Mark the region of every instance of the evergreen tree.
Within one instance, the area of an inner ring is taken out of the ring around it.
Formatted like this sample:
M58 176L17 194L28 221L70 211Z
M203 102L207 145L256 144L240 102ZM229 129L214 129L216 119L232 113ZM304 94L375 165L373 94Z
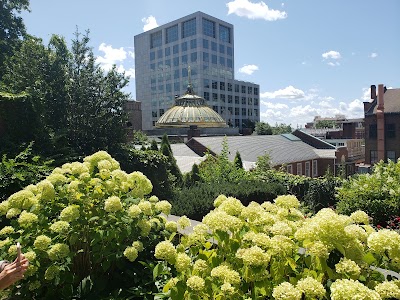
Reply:
M150 150L153 150L158 151L159 149L158 150L158 145L156 141L157 140L152 140L150 148Z
M237 151L234 159L234 164L237 169L243 169L243 165L240 153L238 152L240 151Z
M192 167L192 169L190 175L191 183L193 184L200 181L201 179L200 175L199 166L196 164L195 163Z
M168 147L170 153L172 154L172 149L170 145L170 143L168 137L166 133L163 134L165 135L163 135L160 148L162 149L164 144L165 145L167 146L165 147ZM163 154L165 155L164 152Z
M167 156L170 162L170 170L171 174L175 176L176 180L175 179L176 184L181 185L183 182L183 177L181 172L178 166L177 165L175 157L173 155L172 149L169 142L168 135L164 134L161 141L160 150L163 155Z

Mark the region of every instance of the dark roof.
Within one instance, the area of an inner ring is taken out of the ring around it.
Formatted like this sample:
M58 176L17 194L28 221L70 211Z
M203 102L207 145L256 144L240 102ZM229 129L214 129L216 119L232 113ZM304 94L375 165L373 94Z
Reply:
M269 154L273 166L290 163L322 158L335 158L335 149L317 149L304 142L297 137L291 134L286 134L284 135L262 135L240 136L232 136L222 137L224 136L212 137L194 137L193 139L204 146L208 148L215 153L220 154L222 150L222 145L225 137L227 140L229 151L229 157L232 161L238 150L243 161L256 162L258 157Z
M384 113L400 113L400 88L396 89L387 89L385 93L384 94ZM376 114L377 110L377 102L375 99L374 102L372 106L366 114L368 115L372 114Z

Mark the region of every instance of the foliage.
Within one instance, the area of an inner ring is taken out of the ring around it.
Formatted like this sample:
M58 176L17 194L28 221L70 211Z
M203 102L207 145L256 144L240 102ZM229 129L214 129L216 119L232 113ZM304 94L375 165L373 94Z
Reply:
M26 28L20 15L22 11L29 11L29 0L2 0L0 3L0 18L1 22L0 31L0 81L3 74L3 65L6 58L12 56L13 52L20 42L21 37L25 36L26 32Z
M175 178L174 180L178 186L183 184L183 177L181 172L178 166L175 158L173 154L172 150L167 134L164 134L160 145L160 149L161 153L167 157L169 162L169 169L171 173Z
M121 163L121 168L127 172L140 171L153 183L153 194L162 199L171 199L173 194L173 190L176 185L176 177L171 174L170 169L170 163L169 159L158 151L146 150L140 150L127 146L122 146L111 154Z
M209 153L206 153L206 159L200 163L199 167L201 180L207 183L216 182L236 182L244 178L249 177L249 174L243 169L238 169L229 159L229 149L226 137L225 137L222 144L222 150L220 154L215 156Z
M311 218L305 218L298 209L300 202L293 196L281 196L275 199L275 203L266 202L261 205L253 202L246 207L237 199L221 195L213 202L216 208L203 218L202 223L194 227L193 232L181 238L180 243L175 246L170 241L163 241L155 247L155 257L160 261L154 270L156 274L169 274L170 279L164 287L159 299L165 297L173 300L192 299L275 299L279 300L288 299L385 299L400 295L400 281L385 281L385 277L370 266L391 269L398 272L400 265L400 235L394 231L387 230L375 231L368 223L368 215L359 210L350 216L339 215L330 209L323 209Z
M277 122L275 125L276 126L272 126L268 123L264 122L257 122L255 126L255 131L257 135L277 135L281 134L290 133L292 132L292 129L290 125L287 125L283 123L278 124Z
M256 166L255 171L258 173L262 173L272 169L270 154L266 153L264 155L257 157Z
M221 194L238 198L245 205L252 201L260 202L267 201L271 201L279 195L285 194L286 191L283 185L276 183L264 182L252 179L244 179L234 182L227 181L223 182L199 182L176 191L171 201L173 205L172 213L180 216L185 215L191 218L199 221L209 212L213 209L213 202L216 197Z
M41 180L50 173L50 166L53 161L44 160L39 156L32 154L32 143L26 147L26 148L13 158L7 158L7 154L4 154L0 163L0 200L4 200L14 193L31 184L35 184Z
M30 263L25 282L12 288L12 293L26 299L71 299L75 297L82 299L100 299L119 294L120 299L143 299L146 294L156 291L156 287L153 283L151 270L145 266L152 266L152 255L154 247L168 232L165 228L165 218L160 213L168 214L172 206L166 201L158 201L157 197L144 198L152 191L152 183L140 172L127 173L121 170L117 161L103 150L85 158L83 163L77 162L64 164L61 168L57 168L44 180L35 185L30 185L11 196L0 204L0 212L11 220L11 225L2 229L0 233L3 237L1 259L13 260L16 254L16 241L20 242ZM133 290L129 289L134 284L141 284Z
M36 150L47 156L72 152L83 155L102 149L109 150L125 140L124 126L126 115L122 108L129 95L121 91L129 83L124 74L118 73L115 67L105 73L96 62L92 50L89 46L88 32L83 36L77 31L70 52L63 38L58 36L52 36L47 47L43 45L42 40L34 37L27 37L13 56L6 61L1 89L12 94L26 94L27 109L31 109L31 113L25 116L29 125L25 129L29 132L34 128L32 136L23 136L23 142L35 141ZM7 126L8 137L18 137L18 127ZM21 138L8 139L16 145L21 142ZM13 119L20 120L20 115L12 115ZM7 120L6 125L13 124L12 120Z
M152 140L150 148L150 150L158 151L159 150L158 145L156 140Z
M184 186L189 187L201 181L201 178L199 172L199 167L197 164L193 164L191 171L185 174L184 175Z
M385 226L387 221L400 214L400 191L399 187L400 175L400 161L396 162L390 161L387 164L382 161L374 166L372 174L361 174L345 180L342 187L338 189L337 195L338 201L337 208L339 212L347 214L357 210L365 210L373 219L374 224Z
M255 126L255 131L257 135L272 135L272 130L271 126L267 123L263 122L257 122Z
M289 194L295 195L300 201L304 205L314 213L318 212L321 208L334 207L337 201L336 196L336 188L342 185L342 180L328 173L324 176L319 178L314 178L303 176L295 175L284 172L273 170L268 170L265 172L256 172L256 178L269 182L275 182L284 185Z
M337 126L336 122L333 120L322 120L318 121L315 125L315 128L319 128L317 129L324 128L336 128Z
M148 136L144 132L140 130L137 130L133 132L133 138L132 143L135 145L147 145L149 141L149 140Z
M238 152L240 151L237 151L233 162L234 166L238 169L243 169L243 164L240 153Z

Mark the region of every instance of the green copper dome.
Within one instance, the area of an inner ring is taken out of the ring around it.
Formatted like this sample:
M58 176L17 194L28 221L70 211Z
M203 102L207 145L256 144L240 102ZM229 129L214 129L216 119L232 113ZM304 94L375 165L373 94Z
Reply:
M228 127L224 119L220 115L207 105L205 99L195 95L189 79L189 84L186 93L175 100L175 105L165 112L156 123L156 127L160 128L173 127L189 127L196 124L199 127Z

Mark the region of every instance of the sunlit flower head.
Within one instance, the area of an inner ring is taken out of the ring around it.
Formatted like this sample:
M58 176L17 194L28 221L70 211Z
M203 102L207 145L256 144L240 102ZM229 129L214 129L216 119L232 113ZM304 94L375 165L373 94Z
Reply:
M104 209L106 212L113 213L119 211L121 211L123 207L122 208L122 204L120 198L116 196L111 196L105 200Z
M236 253L236 257L242 260L244 265L253 266L257 267L260 266L265 266L269 263L271 256L259 247L257 246L252 246L254 247L243 249L244 248L239 249Z
M223 282L227 282L235 285L240 283L241 279L241 278L238 272L225 265L221 265L216 267L211 270L211 276L216 278Z
M62 210L60 214L60 219L63 221L70 222L74 221L78 219L80 215L79 206L77 205L69 205Z
M189 268L191 262L191 258L185 253L178 253L176 257L175 263L175 267L178 272L183 272Z
M359 276L361 272L361 268L357 265L357 263L351 260L346 258L342 258L339 263L336 264L335 267L336 272L340 274L346 274L346 275L358 277Z
M15 232L14 228L11 226L7 226L3 227L0 231L0 236L7 235L9 235Z
M68 245L60 243L56 243L58 244L53 245L47 252L49 259L53 261L58 260L60 260L68 256L69 254L69 249Z
M240 200L237 199L232 197L228 197L226 200L221 203L218 207L218 209L223 211L230 215L235 216L236 216L240 215L244 207Z
M157 259L164 260L168 261L170 263L174 263L176 258L177 252L173 244L169 241L163 241L156 245L155 250L155 256Z
M20 226L25 228L28 227L32 226L33 224L38 222L38 216L35 214L25 211L23 211L20 215L18 219L18 224L19 222Z
M205 286L205 282L203 278L199 277L200 276L192 275L194 276L190 276L187 281L186 284L190 289L195 291L199 291L203 290Z
M272 296L277 300L300 300L302 295L302 292L291 284L292 283L286 282L284 282L274 288L273 291Z
M41 235L37 237L34 242L34 247L37 249L45 251L47 250L51 242L51 238L45 235Z
M138 252L139 252L143 251L144 247L142 242L140 241L135 241L132 243L132 247L136 248Z
M139 207L139 206L134 204L129 207L128 212L129 216L133 218L137 218L142 212L142 211Z
M398 285L396 285L396 283L392 281L384 281L386 282L379 283L379 284L375 286L375 291L380 295L382 299L400 299L400 289Z
M282 196L278 196L274 201L276 205L280 207L289 209L292 208L298 208L300 205L300 203L296 196L292 195L280 195Z
M165 214L165 215L169 215L171 210L172 206L168 201L164 200L162 201L160 201L155 204L155 208L156 210L161 212Z
M366 299L377 300L382 299L377 292L370 289L358 281L355 281L351 279L339 279L332 283L330 288L331 292L331 300L349 300L353 299L354 295L357 295L358 299Z
M56 233L67 233L70 228L70 224L68 222L64 221L56 221L50 226L50 230Z
M368 225L369 223L369 218L368 214L363 211L359 210L358 210L354 212L350 215L350 217L354 223L363 224Z
M325 288L324 287L320 282L315 279L311 277L307 277L299 280L296 285L296 288L305 294L307 300L308 299L318 299L323 298L326 292Z
M168 221L167 223L166 221L165 228L166 230L172 233L177 231L177 223L173 221Z
M132 262L135 261L138 256L138 251L135 247L131 246L128 246L124 251L124 255L128 260Z
M206 261L202 259L199 259L195 261L193 267L193 272L198 273L196 274L201 274L205 273L208 269L208 265Z
M190 219L185 216L182 216L182 217L178 219L177 223L181 229L183 229L187 227L191 226L191 224Z
M53 265L49 267L48 267L45 272L45 279L48 280L53 280L60 272L59 266Z
M216 208L220 206L223 202L227 200L227 197L224 195L219 195L214 201L214 207L216 207Z

